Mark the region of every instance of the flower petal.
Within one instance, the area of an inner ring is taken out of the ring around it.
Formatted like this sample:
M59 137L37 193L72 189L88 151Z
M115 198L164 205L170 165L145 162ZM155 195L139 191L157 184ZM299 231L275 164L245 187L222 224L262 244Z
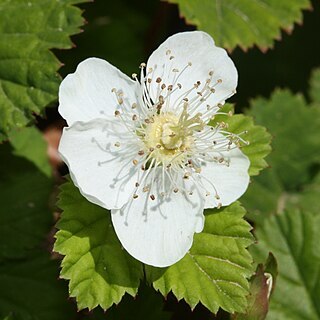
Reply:
M188 90L193 88L197 81L201 82L198 88L194 88L187 97L190 102L194 98L198 98L193 104L197 110L193 112L200 112L206 115L204 120L209 120L213 113L207 112L207 105L215 106L219 103L223 104L226 99L234 94L236 89L238 76L236 68L224 49L215 46L214 41L206 32L197 31L185 32L176 34L170 37L155 50L150 57L147 64L147 70L151 68L154 70L149 75L152 79L150 91L150 95L154 102L158 100L159 86L164 83L167 85L173 85L173 90L170 96L169 108L182 108L182 103L179 105L183 98L182 94ZM212 78L209 86L214 88L215 92L206 97L205 93L199 94L206 84L206 80L210 78L209 72L213 72ZM180 83L181 89L174 90ZM199 107L198 105L201 98L204 99ZM160 84L158 77L163 80ZM161 93L165 97L167 92Z
M179 260L185 255L192 245L194 232L202 232L204 220L203 211L204 199L196 189L191 197L182 192L172 193L168 196L161 196L159 190L161 190L161 169L153 169L158 171L155 180L156 185L153 192L154 200L152 200L152 193L137 190L138 197L129 202L120 210L112 210L112 219L115 230L118 237L123 246L132 256L146 264L159 267L165 267L173 264ZM166 189L170 188L168 181L166 181Z
M115 94L112 90L114 88L123 92L123 99L126 106L130 106L138 101L135 95L137 85L134 81L106 61L98 58L89 58L80 63L74 73L67 76L61 83L59 91L59 111L63 118L65 118L69 126L78 121L88 121L106 116L112 116L119 103Z
M242 196L245 192L249 183L249 178L248 169L250 165L249 159L237 148L223 153L224 157L230 160L229 166L215 162L205 162L201 168L201 180L206 190L210 192L210 195L206 197L205 208L210 208L217 207L219 203L223 206L227 206ZM214 198L217 193L220 199Z
M108 209L117 208L121 208L129 198L134 189L138 168L132 162L139 149L139 141L135 141L133 135L126 129L122 123L115 120L111 121L98 119L86 123L78 122L74 123L71 127L64 128L59 147L59 151L64 161L68 166L73 181L83 195L90 201L103 207Z

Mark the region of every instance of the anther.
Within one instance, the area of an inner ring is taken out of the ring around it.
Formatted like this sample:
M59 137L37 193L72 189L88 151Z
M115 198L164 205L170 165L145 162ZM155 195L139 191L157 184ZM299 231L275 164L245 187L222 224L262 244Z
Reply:
M156 148L160 149L162 147L161 144L157 144L156 147Z
M220 200L220 196L217 194L216 193L215 198L218 200Z
M156 80L156 83L160 83L162 80L159 76Z
M172 68L172 72L176 72L174 73L179 72L179 69L174 68L173 70Z
M161 86L161 88L163 91L166 87L167 86L163 83Z
M145 186L144 188L143 186L143 192L147 192L150 191L150 187L149 186Z
M134 102L131 107L133 109L135 109L137 106L136 102L135 104Z
M138 164L138 160L135 159L132 161L134 165L137 165Z
M179 83L177 83L178 88L181 89L182 87L183 86Z
M166 55L170 55L171 54L171 50L167 50L166 53Z
M148 83L151 83L152 81L151 77L150 79L149 77L147 80Z
M144 151L142 150L141 149L138 153L139 157L140 156L144 155Z
M170 56L169 60L175 59L174 58L174 56Z
M172 91L173 87L172 85L168 85L168 90L167 88L168 91Z
M210 71L209 74L209 76L212 76L213 75L213 71Z
M137 199L138 197L138 195L137 194L133 194L133 199Z
M135 187L139 187L140 185L137 181L135 184Z
M222 79L218 79L217 82L218 83L222 83Z
M188 66L192 66L192 62L188 62Z
M116 115L114 116L119 116L120 114L120 113L117 109L114 114Z
M151 195L150 196L151 200L155 200L155 196L153 194Z
M217 205L217 209L220 209L222 207L222 203L218 203Z
M140 68L142 68L146 67L146 62L145 64L144 62L140 64Z
M150 147L149 150L151 152L153 152L155 149L152 147Z
M174 191L172 192L176 193L180 190L177 188L176 188L172 190Z
M134 114L132 117L132 120L135 121L137 120L137 115Z
M117 142L113 145L116 147L120 147L120 142Z
M133 79L136 79L137 78L137 74L135 73L133 73L132 76Z

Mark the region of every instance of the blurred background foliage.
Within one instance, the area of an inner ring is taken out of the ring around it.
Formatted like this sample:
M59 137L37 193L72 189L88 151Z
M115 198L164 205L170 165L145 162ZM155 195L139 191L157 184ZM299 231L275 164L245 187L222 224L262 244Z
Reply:
M238 92L231 100L235 105L237 112L244 112L254 117L257 124L266 126L273 137L273 152L267 159L271 167L254 178L248 192L241 200L249 213L248 218L255 228L259 244L252 246L252 253L257 262L265 261L268 251L273 251L279 265L278 285L271 301L268 319L320 319L320 256L318 240L320 236L319 215L320 113L320 71L315 71L320 65L320 42L317 37L320 30L320 2L312 0L312 10L303 10L303 23L296 25L290 34L282 30L280 40L275 40L273 48L263 52L256 46L246 50L236 47L230 54L239 72ZM58 256L50 254L53 243L54 227L58 214L54 205L62 175L66 172L56 155L56 148L63 122L57 111L56 92L59 81L57 77L45 94L37 93L26 118L20 118L27 123L36 112L36 126L41 132L32 127L19 130L7 130L10 143L4 142L0 147L0 250L0 319L14 320L87 319L229 319L230 315L220 310L216 317L199 304L192 312L184 301L178 302L171 293L164 300L161 295L146 286L141 287L136 300L126 295L122 302L105 313L100 310L76 312L76 305L72 299L67 299L68 291L66 281L58 281ZM129 75L137 71L138 67L161 42L176 32L196 29L182 18L176 5L156 0L125 0L111 1L97 0L93 2L79 4L86 22L82 33L72 36L73 48L65 51L71 44L66 37L77 32L77 28L81 25L80 12L70 12L73 18L65 20L72 25L60 39L44 38L47 48L59 48L52 51L64 65L59 71L62 77L75 70L77 64L86 58L94 56L106 59ZM16 98L15 89L8 88L3 80L0 95L0 117L4 118L7 93ZM0 49L0 79L5 79L4 71L5 57L11 49L6 46L7 35L2 34ZM52 104L45 111L37 106L41 104ZM49 145L50 165L46 156L47 141ZM9 0L0 0L0 6L10 4ZM58 68L59 64L55 61L50 72ZM78 1L65 1L70 4ZM0 10L1 17L6 13ZM27 143L32 139L32 146Z

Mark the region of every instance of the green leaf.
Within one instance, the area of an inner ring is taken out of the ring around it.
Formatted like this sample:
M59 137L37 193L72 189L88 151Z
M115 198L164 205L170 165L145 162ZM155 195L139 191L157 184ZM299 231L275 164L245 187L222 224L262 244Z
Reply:
M285 29L288 32L292 31L295 23L301 23L303 17L302 10L311 8L310 0L284 0L280 1L276 0L263 1L241 0L243 1L233 0L226 1L216 0L202 0L200 5L198 0L166 0L169 2L179 4L180 13L184 16L187 22L196 25L199 29L207 32L212 35L218 45L231 49L235 48L237 45L245 49L251 47L255 44L263 50L272 47L275 39L279 39L281 35L281 29Z
M294 189L303 184L309 181L312 175L310 170L314 164L320 163L320 156L318 151L320 147L320 140L318 136L320 125L320 109L308 106L301 95L294 95L285 90L278 90L273 93L270 100L260 98L253 101L250 114L254 116L257 123L266 127L270 133L274 136L273 145L274 150L268 159L270 165L280 179L286 190Z
M277 280L277 285L271 300L268 320L290 319L291 320L301 319L312 320L320 318L320 306L319 302L320 290L320 248L319 244L320 230L320 215L314 215L305 211L292 210L279 215L274 216L266 220L264 224L257 230L256 235L259 241L258 245L251 247L251 251L254 255L257 261L263 261L269 250L272 250L279 264L279 274Z
M320 68L313 70L310 81L310 86L309 95L312 101L313 102L319 104L320 104Z
M302 209L308 207L309 211L315 212L319 210L319 206L316 196L318 189L319 182L313 180L317 171L315 168L320 162L320 158L318 150L320 149L320 142L318 135L320 124L320 108L308 106L301 95L294 95L287 91L282 91L278 90L272 95L270 100L262 99L253 100L250 113L255 116L256 122L267 127L273 136L273 151L267 159L271 167L263 172L260 176L255 177L248 190L241 200L248 210L250 218L259 223L270 214L277 213L281 213L285 208L289 208L295 205Z
M168 268L163 269L146 266L146 274L148 281L153 283L154 288L166 296L171 290L178 300L184 299L189 304L192 309L200 302L212 312L216 313L220 307L228 312L244 311L246 307L246 296L249 290L248 279L252 273L252 259L246 248L253 242L253 238L250 232L251 227L243 218L245 211L237 202L232 205L220 210L207 210L205 224L203 232L199 234L195 234L193 246L183 259Z
M23 157L30 161L37 166L39 170L43 172L46 176L51 177L51 169L48 158L47 153L47 144L44 139L41 133L34 127L29 127L27 128L23 128L18 130L14 130L9 133L9 138L10 142L14 149L12 154Z
M79 309L87 308L90 310L99 305L105 310L113 304L119 303L121 299L126 292L133 296L137 293L140 280L143 278L143 269L142 264L130 256L122 247L113 229L109 211L93 204L89 202L82 196L77 188L72 183L68 182L62 186L60 196L59 206L63 211L61 218L57 225L58 231L56 235L56 239L54 250L65 256L62 262L61 278L70 280L69 285L69 290L70 296L76 298Z
M171 313L163 310L164 304L163 297L152 288L148 286L141 286L135 299L128 295L125 295L123 299L119 305L114 306L110 309L104 314L101 309L95 309L93 315L92 320L116 320L120 319L131 320L135 320L139 319L143 320L147 319L158 320L167 320L171 319Z
M57 73L60 63L49 49L56 48L66 49L71 47L69 36L79 32L79 28L83 23L80 10L72 6L73 3L82 2L84 0L61 0L57 1L47 0L14 0L10 1L1 1L0 6L0 112L0 132L2 138L15 128L25 126L33 120L33 113L39 114L43 108L56 99L60 79Z
M67 291L62 282L57 279L58 275L57 272L58 266L56 262L51 260L48 253L35 251L30 253L28 259L14 260L8 260L4 263L0 263L0 281L1 285L0 298L0 314L10 315L12 320L68 320L72 318L73 309L72 305L67 299Z
M0 167L0 199L1 203L0 218L0 261L5 258L21 257L25 255L28 249L38 246L45 238L46 233L49 231L53 221L53 217L48 207L49 198L52 190L52 181L35 167L32 163L22 158L13 156L9 144L0 145L0 157L2 165Z

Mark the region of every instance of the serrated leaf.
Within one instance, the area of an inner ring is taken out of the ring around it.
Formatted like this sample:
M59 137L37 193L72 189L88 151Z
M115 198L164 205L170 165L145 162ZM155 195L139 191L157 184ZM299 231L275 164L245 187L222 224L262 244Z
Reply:
M96 320L116 320L120 319L127 320L135 320L139 319L143 320L147 319L158 320L167 320L171 319L171 312L163 311L164 305L163 297L152 288L148 286L141 286L135 299L128 295L125 295L123 299L119 305L114 306L105 313L102 312L101 309L94 309L93 316L89 319Z
M83 2L83 0L61 0L57 1L47 0L5 0L0 3L0 111L0 133L3 137L14 128L23 127L33 120L33 113L40 113L44 107L56 99L60 79L57 73L60 63L49 49L56 48L66 49L71 47L69 36L79 32L79 28L83 23L80 10L72 6L73 3Z
M313 102L319 104L320 104L320 68L318 69L313 70L310 81L310 86L309 95L312 101Z
M289 208L290 203L304 209L308 204L311 199L312 206L307 210L316 211L319 207L315 197L318 188L316 184L310 188L310 193L306 183L312 183L315 173L314 167L320 163L320 156L318 151L320 148L320 141L318 137L320 126L320 108L308 106L302 96L292 94L288 91L282 91L278 90L272 95L270 100L262 99L258 99L252 102L252 108L250 113L255 116L256 122L267 127L269 131L273 136L272 146L273 150L267 160L271 167L266 170L259 176L254 179L245 195L240 199L249 211L249 215L256 223L260 223L267 215L282 212L285 208ZM303 199L305 195L310 199Z
M48 206L49 199L52 189L52 181L35 167L31 162L19 157L13 156L9 144L0 145L0 157L2 165L0 167L0 198L1 202L0 215L0 261L5 258L23 257L29 249L39 245L44 241L46 233L49 231L53 221L53 217Z
M196 25L199 29L207 32L212 35L218 45L230 49L234 49L237 45L245 49L251 47L255 44L262 49L271 48L275 39L281 38L281 28L290 31L294 28L294 23L301 23L303 18L302 11L304 9L310 8L311 5L309 0L281 0L260 1L244 0L240 1L236 0L223 1L219 0L202 0L201 4L196 0L166 0L169 2L179 4L180 13L185 17L187 22Z
M274 136L273 145L274 152L272 152L268 160L276 174L281 180L286 190L293 189L310 180L310 170L313 165L320 162L320 156L318 151L320 147L320 140L318 136L320 125L320 109L308 106L301 95L294 95L286 90L276 90L269 100L261 98L252 101L250 114L254 116L257 123L266 127L270 133Z
M216 313L220 307L228 312L240 311L244 311L246 304L246 298L249 288L248 279L252 273L252 259L246 248L253 242L253 238L250 232L251 227L243 218L245 211L237 202L221 210L207 210L205 224L203 232L194 236L193 246L183 259L168 268L163 269L146 266L146 275L149 282L153 284L154 288L166 296L171 290L178 300L184 299L189 304L192 309L200 302L212 312Z
M9 133L9 138L10 142L14 149L12 154L23 157L30 161L37 166L39 170L49 177L51 176L51 169L48 158L47 153L47 144L44 139L39 130L34 127L30 127L26 128L23 128L19 130L14 130Z
M74 306L67 300L67 290L57 278L57 271L58 267L56 262L51 260L47 253L38 251L31 251L27 259L15 260L8 260L0 265L0 281L1 285L0 298L0 314L11 314L8 319L21 320L68 320L72 318Z
M280 215L276 215L265 221L256 233L256 235L259 241L258 245L251 247L254 256L257 261L262 261L265 257L268 251L272 250L279 264L279 274L277 280L277 285L271 300L268 316L268 320L277 320L282 319L299 320L303 319L312 320L320 318L320 306L319 302L320 290L320 248L319 243L320 231L320 215L314 215L310 213L291 210Z
M142 264L134 259L124 250L115 234L112 224L109 211L89 202L81 195L79 191L71 182L67 182L62 186L60 196L59 206L63 211L57 226L59 230L56 235L56 241L54 246L54 250L65 256L62 262L62 269L60 274L62 278L70 280L69 285L69 295L76 298L79 309L87 308L90 310L99 305L104 309L108 309L113 304L119 303L121 299L126 292L134 297L137 292L140 281L143 277L143 269Z
M236 114L231 116L227 116L219 115L215 117L215 119L210 121L209 125L214 125L217 123L222 121L228 124L228 131L237 134L241 134L241 137L246 140L249 144L248 145L241 143L241 149L245 155L246 154L250 161L249 175L253 176L258 175L261 170L267 167L267 163L264 158L270 153L271 149L270 142L271 144L271 136L263 126L255 125L252 117L241 114ZM226 104L222 110L224 112L233 111L233 107L229 104ZM242 133L247 132L246 135Z

